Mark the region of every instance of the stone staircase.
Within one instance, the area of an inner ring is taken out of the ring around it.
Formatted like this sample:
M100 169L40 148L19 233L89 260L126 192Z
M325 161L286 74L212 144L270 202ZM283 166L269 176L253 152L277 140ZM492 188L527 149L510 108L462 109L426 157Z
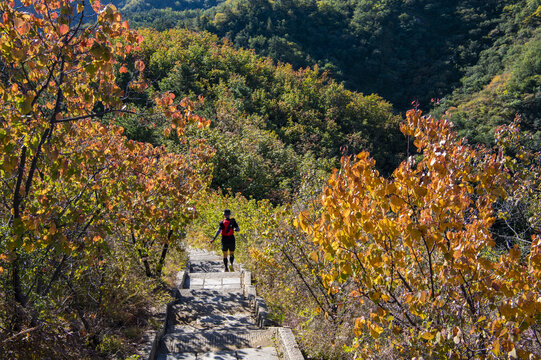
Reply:
M224 266L221 257L207 251L190 249L188 253L189 257L187 269L179 274L177 300L168 306L164 329L157 335L149 357L152 360L187 360L216 359L225 360L242 359L265 360L303 360L290 328L268 327L266 304L256 294L255 289L251 284L251 274L237 264L233 272L224 272Z

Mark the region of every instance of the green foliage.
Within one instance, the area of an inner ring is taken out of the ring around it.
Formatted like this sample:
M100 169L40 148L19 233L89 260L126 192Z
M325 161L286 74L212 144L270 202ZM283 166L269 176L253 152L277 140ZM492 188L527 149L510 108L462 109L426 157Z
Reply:
M541 20L539 0L475 1L303 1L237 0L219 4L213 8L170 13L130 13L130 17L137 18L140 24L154 22L157 27L160 16L168 17L171 25L176 24L199 30L206 30L231 40L238 47L250 48L275 60L290 63L295 68L317 65L347 87L368 93L377 93L394 104L395 108L401 111L409 108L411 100L419 100L423 106L429 106L432 98L436 107L435 116L441 116L450 107L460 134L475 142L494 143L493 133L496 126L513 121L515 113L523 115L523 128L538 132L541 111L539 88L539 27ZM508 75L510 80L496 92L490 84Z
M539 0L475 1L315 1L236 0L222 3L207 10L199 9L175 13L171 23L211 32L231 40L238 47L250 48L275 60L291 63L294 68L317 65L350 88L369 93L377 93L393 103L397 110L407 110L412 100L419 100L422 106L428 106L433 98L436 107L435 116L441 116L450 107L460 135L468 137L472 142L493 143L494 127L512 121L517 113L523 116L523 128L536 133L539 127L541 109L539 92L540 78L538 58L541 20ZM137 12L129 15L138 18L139 24L144 24L150 13ZM496 89L490 84L501 83L503 77L506 83Z
M536 37L531 39L524 45L525 50L517 60L514 65L511 80L510 78L509 90L515 93L531 93L536 91L541 85L541 59L539 55L541 52L541 33Z
M216 37L206 33L199 34L184 30L172 30L162 33L145 29L141 33L145 38L137 55L148 63L144 74L152 85L146 92L171 91L179 98L188 97L195 99L201 94L206 100L196 108L197 113L211 120L211 129L203 135L216 150L214 161L213 187L226 189L259 199L268 198L276 202L288 201L301 187L301 169L330 170L343 152L355 153L363 149L370 149L378 160L378 164L383 171L392 168L397 162L405 148L404 139L398 133L398 117L394 116L390 105L375 95L365 96L348 90L331 80L317 68L294 71L290 65L274 65L270 60L258 57L251 51L233 49L229 43L220 42Z
M534 136L533 149L538 148L541 143L540 121L541 107L541 64L539 60L539 54L541 50L541 38L539 10L541 6L541 0L521 0L509 3L505 8L498 25L490 35L493 40L492 46L480 53L478 62L466 70L466 75L462 80L462 86L451 95L443 99L434 112L438 116L449 109L460 135L467 137L470 141L493 144L495 140L492 135L497 126L511 123L517 113L521 115L523 129L532 132Z
M276 208L267 200L258 201L253 199L247 199L240 194L232 195L224 194L220 192L210 192L202 197L196 208L196 219L187 227L187 238L190 243L202 247L210 247L210 241L214 235L218 227L219 221L223 220L223 210L227 208L231 210L231 217L235 218L240 227L241 231L235 234L236 242L236 257L241 263L250 264L249 248L262 246L272 234L272 229L275 229L277 222L276 217L280 207ZM212 245L212 249L220 252L219 240Z
M123 0L123 6L121 7L121 11L130 13L147 11L153 9L169 9L173 11L180 11L194 9L207 9L215 6L225 0L176 0L172 1L168 0Z
M178 12L173 15L179 20L178 25L198 30L205 30L229 39L238 47L255 49L258 54L269 56L275 60L290 63L295 68L318 65L321 69L328 70L334 78L345 82L346 87L367 93L377 93L395 105L399 111L406 110L414 99L428 105L431 98L443 97L458 86L463 68L475 64L479 52L489 47L492 40L486 36L494 29L504 6L515 1L458 1L428 0L418 1L396 0L376 1L372 0L354 1L291 0L285 1L257 0L236 0L222 3L207 10ZM152 13L129 13L142 24L157 24ZM162 11L162 17L172 15Z

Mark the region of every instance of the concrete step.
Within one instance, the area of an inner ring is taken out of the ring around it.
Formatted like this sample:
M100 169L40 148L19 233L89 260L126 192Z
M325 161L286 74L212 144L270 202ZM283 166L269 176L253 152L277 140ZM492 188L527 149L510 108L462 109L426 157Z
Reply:
M244 299L243 290L241 289L190 289L179 289L180 301L184 298L203 297L208 297L212 298L216 300L225 298L236 299Z
M217 259L199 260L190 259L190 265L189 272L218 272L223 271L224 267L223 261L221 259Z
M183 287L186 289L216 289L214 290L223 289L241 289L241 274L233 272L214 272L204 273L192 273L188 274Z
M273 337L275 332L269 329L259 330L253 330L232 328L224 330L213 330L179 333L167 333L162 339L160 348L161 352L166 354L179 353L202 353L229 350L238 350L242 349L274 346Z
M245 360L278 360L279 358L276 348L272 347L265 347L261 348L251 348L227 351L223 351L202 353L183 353L165 354L158 357L158 360Z
M222 279L227 278L229 279L238 278L242 277L240 272L193 272L186 275L190 278L195 279Z
M171 325L191 325L199 318L203 318L207 316L222 317L232 315L236 315L248 318L254 316L248 299L244 298L240 290L228 292L223 290L219 291L207 290L190 290L191 291L182 290L180 298L171 307L172 321Z
M226 314L220 313L215 313L206 315L202 314L197 317L186 317L183 313L178 313L175 319L175 323L169 326L167 332L170 333L185 332L202 331L212 329L247 328L245 329L256 330L260 328L252 313L245 312L245 313Z

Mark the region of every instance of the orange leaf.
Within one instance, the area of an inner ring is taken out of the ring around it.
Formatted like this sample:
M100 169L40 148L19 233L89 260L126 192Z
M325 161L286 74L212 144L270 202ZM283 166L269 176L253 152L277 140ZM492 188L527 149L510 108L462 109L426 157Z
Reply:
M62 36L68 33L69 31L70 30L68 25L64 24L63 23L60 27L60 35L62 35Z
M145 65L143 61L142 60L138 60L135 62L135 66L138 71L141 72L145 69Z

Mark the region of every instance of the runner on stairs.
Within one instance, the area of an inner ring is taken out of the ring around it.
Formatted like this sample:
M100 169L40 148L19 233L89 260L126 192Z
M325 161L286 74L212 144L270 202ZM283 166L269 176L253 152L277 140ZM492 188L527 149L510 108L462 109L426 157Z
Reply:
M222 272L222 259L213 252L204 250L188 249L187 269L181 274L176 300L168 306L168 317L165 324L164 332L155 348L155 357L150 357L149 360L304 360L290 329L271 327L264 321L267 311L263 299L258 297L252 284L250 271Z
M228 209L225 209L223 213L225 218L221 221L220 221L218 229L212 240L209 242L212 244L220 233L222 234L221 242L221 246L223 254L223 260L225 268L225 272L234 271L233 264L234 260L235 242L234 231L241 231L235 219L230 217L232 212ZM228 251L229 253L229 258L230 266L228 269Z

